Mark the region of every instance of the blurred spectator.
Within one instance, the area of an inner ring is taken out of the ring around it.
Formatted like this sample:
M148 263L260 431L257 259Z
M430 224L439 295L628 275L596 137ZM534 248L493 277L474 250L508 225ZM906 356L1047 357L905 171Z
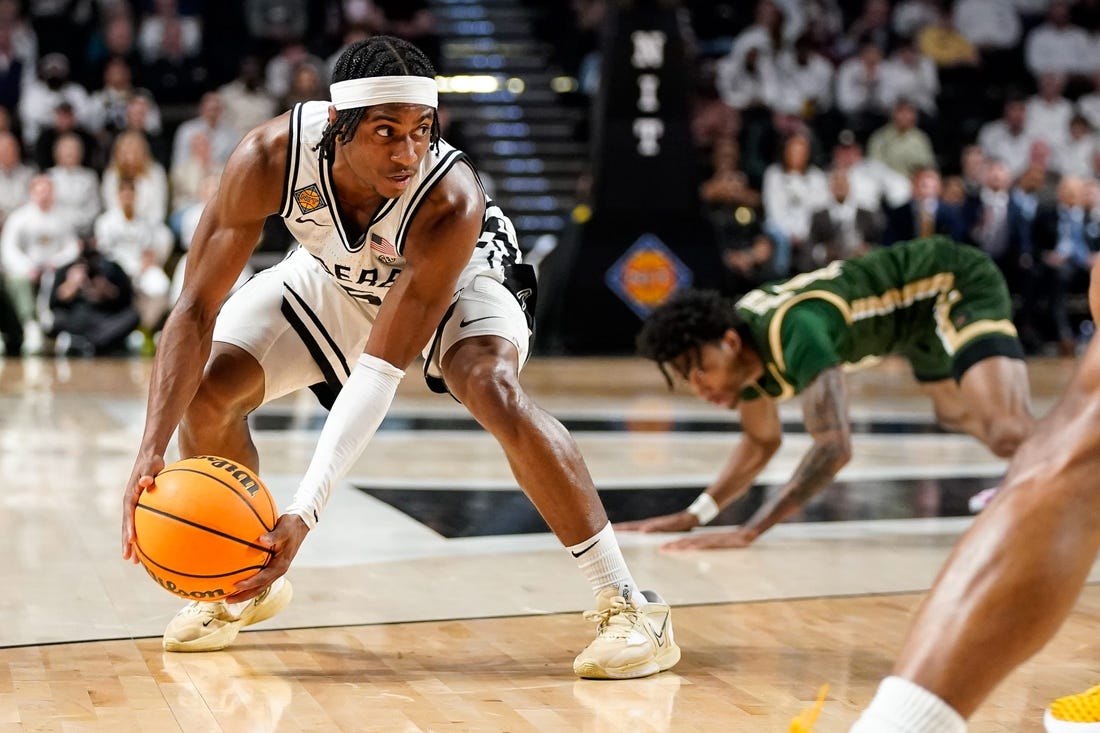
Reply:
M282 111L288 110L298 103L328 98L328 87L323 82L316 67L309 63L302 63L294 67L290 89L287 94L279 100L278 108Z
M46 170L54 186L55 207L59 214L69 218L73 232L89 231L100 212L99 185L99 178L95 171L83 165L84 155L84 147L82 139L73 133L66 133L57 139L52 156L54 165Z
M808 256L808 237L812 213L825 204L828 196L828 184L823 172L815 166L810 165L810 142L804 135L793 135L785 141L781 162L774 163L765 170L762 196L765 218L765 231L775 243L775 269L783 277L792 267L804 264Z
M1071 175L1086 178L1094 176L1097 171L1097 162L1100 155L1100 144L1091 125L1083 115L1077 114L1070 119L1068 127L1069 134L1051 149L1051 167L1062 175Z
M56 351L59 355L86 356L125 354L127 337L138 324L138 315L133 306L133 293L129 279L119 266L96 251L94 240L87 239L83 241L77 258L59 268L49 299L52 321L50 335L56 338Z
M180 14L176 0L154 0L152 13L145 15L140 24L137 39L137 45L142 58L147 64L164 58L166 43L170 37L178 37L178 46L182 56L190 58L197 57L202 49L202 27L198 17Z
M306 46L300 43L291 43L282 47L278 54L269 60L266 66L265 72L267 83L267 90L276 100L285 98L290 90L295 70L299 64L306 63L311 65L317 70L319 79L324 72L324 63L321 59L310 53Z
M137 95L145 95L149 106L142 129L149 135L159 135L161 131L161 115L158 107L147 90L135 88L132 82L132 72L129 64L123 57L111 57L104 67L102 87L91 95L89 104L92 129L100 133L100 143L109 147L113 137L127 128L127 108L131 100Z
M1069 3L1059 0L1050 3L1046 22L1031 30L1025 42L1025 56L1028 69L1037 77L1046 73L1093 75L1098 71L1093 44L1085 30L1073 24L1070 19Z
M1021 39L1022 27L1018 13L1009 0L957 0L954 5L952 19L953 25L969 42L983 53L991 50L1000 51L1014 49Z
M41 171L53 164L55 144L62 136L74 135L80 138L83 148L82 162L86 162L94 166L103 167L96 140L86 127L78 121L73 109L68 102L60 102L55 109L52 121L41 129L37 141L34 146L34 162Z
M371 0L385 15L385 33L391 34L412 42L419 47L438 68L440 60L440 39L434 28L434 18L429 6L428 0Z
M173 160L170 170L172 201L170 223L174 231L179 231L179 216L183 210L200 200L200 191L205 180L210 177L220 177L224 164L213 157L210 143L206 133L201 131L190 137L190 145L186 154Z
M715 141L711 154L712 175L700 185L700 199L715 230L721 249L744 247L749 237L759 230L759 208L761 204L761 194L751 187L746 176L739 168L740 149L734 138L722 138Z
M981 61L976 47L953 25L952 17L945 11L939 11L936 21L924 27L916 37L916 44L921 53L930 59L941 69L974 66Z
M1087 118L1094 129L1100 129L1100 72L1093 76L1093 86L1089 92L1079 97L1076 102L1076 106L1078 111Z
M136 208L141 216L162 223L166 220L168 205L167 176L163 167L152 157L145 137L139 132L127 131L116 139L109 164L102 177L101 193L105 208L119 208L118 194L120 178L133 179L136 193Z
M766 112L778 87L773 56L762 48L750 47L742 53L732 52L718 61L716 81L716 86L723 102L743 112L756 111Z
M1036 215L1032 232L1037 258L1042 263L1043 287L1049 299L1048 305L1061 355L1072 356L1076 345L1068 308L1068 297L1071 292L1084 292L1088 286L1088 274L1100 248L1100 223L1092 219L1086 207L1084 179L1074 176L1064 176L1059 184L1057 191L1057 205L1040 208Z
M960 174L967 196L978 196L985 183L988 161L980 146L973 144L964 147L960 157ZM1009 180L1011 183L1011 172L1008 171Z
M716 61L712 59L705 59L700 62L697 74L697 85L692 99L691 128L695 147L709 151L717 141L724 139L734 139L739 135L741 128L740 111L722 101L715 86Z
M917 108L905 98L895 103L890 123L874 132L868 142L868 155L900 173L908 175L921 168L935 166L936 161L929 136L917 127Z
M1027 116L1026 129L1031 139L1041 139L1053 148L1057 147L1068 133L1069 122L1073 115L1073 104L1062 95L1066 79L1063 74L1045 73L1038 77L1038 93L1029 98L1027 105Z
M978 143L986 157L999 159L1007 165L1013 176L1017 176L1027 168L1029 155L1033 140L1028 131L1027 117L1028 109L1025 100L1011 95L1004 103L1002 118L985 123L978 133Z
M1008 278L1012 268L1011 263L1020 244L1013 241L1016 230L1015 222L1022 214L1012 200L1010 193L1012 178L1007 165L1002 161L991 159L986 163L984 181L978 195L978 205L970 233L970 240L994 260Z
M51 53L43 57L38 64L38 78L26 83L18 106L24 143L28 146L34 147L42 128L52 125L56 108L63 103L69 104L79 122L86 125L89 121L88 94L80 85L69 80L69 60L61 54Z
M813 48L827 53L834 49L844 30L844 17L838 0L803 0L802 5L806 16L805 29L802 35L807 35L810 39Z
M187 207L180 214L180 245L184 253L177 262L172 275L169 293L169 305L174 304L180 296L186 271L186 263L192 239L206 204L213 196L219 185L218 177L211 176L204 181L200 189L198 200ZM246 264L234 285L232 291L238 288L255 272L251 264Z
M0 268L6 281L6 287L24 330L24 350L30 353L38 353L44 345L44 329L40 319L48 318L48 311L36 305L40 286L48 293L53 274L57 268L74 259L78 253L78 242L68 217L57 215L52 182L47 175L36 175L29 184L29 201L16 209L9 215L0 234Z
M258 58L250 55L243 58L241 62L238 75L235 79L219 88L218 94L223 106L225 122L235 130L238 140L242 139L249 130L277 115L276 101L266 89L262 64Z
M21 355L23 343L23 328L12 300L8 294L4 280L0 276L0 346L4 355L14 357Z
M829 186L830 196L823 207L814 212L811 218L809 238L812 261L807 264L807 269L821 266L838 259L846 259L866 253L872 247L880 243L882 228L880 219L874 212L860 207L851 195L847 171L835 168L829 175Z
M881 69L883 90L882 102L892 108L898 99L904 98L915 104L921 114L930 118L936 114L936 97L939 92L939 80L936 64L930 59L919 52L911 41L902 41L898 45L893 55L883 63Z
M911 199L911 185L910 178L893 170L879 161L865 158L858 140L852 131L844 130L839 134L832 156L832 170L846 172L850 191L849 195L856 206L880 215L885 208L893 208L904 204Z
M123 178L118 182L117 197L118 205L105 211L95 222L95 236L99 250L108 258L116 262L128 276L133 286L135 306L140 316L140 326L148 337L157 329L167 312L170 281L164 269L174 241L171 232L163 223L140 216L136 209L136 193L133 180Z
M160 40L154 57L147 59L143 68L142 83L159 103L163 105L191 103L208 89L209 74L200 57L190 52L185 43L183 22L178 17L161 18L158 32Z
M12 211L21 206L28 200L28 188L35 171L32 167L24 164L21 155L21 149L17 138L10 132L0 131L0 229Z
M925 27L934 23L938 20L940 8L937 0L903 0L895 6L892 15L892 28L898 38L913 38Z
M774 109L798 114L809 120L831 108L834 68L814 47L809 35L803 35L798 38L793 46L785 46L776 57L775 66L777 89L771 104Z
M964 240L967 234L963 214L959 208L942 200L942 183L939 173L931 168L921 168L914 172L912 178L913 199L907 204L891 210L887 214L886 228L883 237L883 243L887 245L920 237L926 237L939 234L948 236L958 241Z
M94 10L93 3L83 0L25 0L24 5L27 16L37 36L39 53L44 54L55 52L82 54L87 45L87 41L94 18Z
M868 42L861 47L859 54L842 63L836 72L836 99L838 111L845 117L845 126L859 134L866 134L886 121L889 108L887 101L890 91L886 88L883 73L882 52L875 43Z
M141 69L141 58L137 49L133 22L129 5L122 3L115 3L107 13L100 28L93 33L82 71L82 80L89 89L103 83L107 72L106 67L116 59L123 60L131 73Z
M155 159L165 167L168 163L171 152L162 132L152 133L147 131L151 125L150 116L155 108L155 104L148 95L143 93L133 96L129 101L126 108L126 126L124 132L134 132L145 138ZM106 149L113 149L118 136L116 134L111 140L111 145Z
M12 40L11 29L0 23L0 106L10 109L16 109L20 100L25 74L24 62L16 53Z
M39 57L39 47L37 37L33 29L21 13L19 0L0 0L0 28L7 30L10 41L11 51L16 59L20 60L25 80L33 78Z
M785 20L782 9L772 0L757 0L754 9L754 22L736 36L730 51L730 57L739 64L750 51L756 50L759 60L771 65L784 43L785 33Z
M203 95L199 104L198 116L181 123L174 135L172 161L186 157L190 148L190 139L201 132L209 141L213 160L223 166L241 138L235 129L224 117L221 96L216 92L208 92Z
M890 24L891 7L887 0L865 0L861 14L850 24L847 31L838 43L835 52L838 57L845 58L851 55L868 43L874 44L879 50L881 56L885 56L894 41Z
M722 290L734 296L739 296L763 284L781 277L775 267L774 244L767 234L758 231L747 245L727 247L721 251L721 259L726 269L722 281Z
M294 41L301 41L305 36L308 26L309 14L306 0L244 0L244 15L249 36L254 39L274 45L280 45Z

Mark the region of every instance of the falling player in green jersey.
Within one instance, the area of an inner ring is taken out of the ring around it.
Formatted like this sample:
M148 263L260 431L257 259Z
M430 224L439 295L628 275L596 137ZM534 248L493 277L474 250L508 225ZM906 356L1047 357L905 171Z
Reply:
M996 265L978 249L939 237L903 243L754 290L735 302L710 291L683 291L649 315L638 338L639 353L657 363L669 381L682 380L701 398L725 408L740 408L742 437L719 475L689 508L681 512L618 525L619 529L655 532L688 530L706 523L747 490L778 449L782 436L777 402L800 394L806 429L814 441L787 483L743 525L731 531L686 537L669 545L677 549L747 546L826 487L852 456L844 368L895 353L907 359L924 392L931 397L938 422L946 428L974 435L998 456L1009 457L1033 428L1029 387L1023 352L1011 320L1011 304L1007 287Z

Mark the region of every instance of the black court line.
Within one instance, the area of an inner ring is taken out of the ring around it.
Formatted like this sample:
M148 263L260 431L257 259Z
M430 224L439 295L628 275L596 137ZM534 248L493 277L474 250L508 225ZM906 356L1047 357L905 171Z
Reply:
M740 420L719 420L708 418L680 418L669 420L642 417L602 418L559 418L570 432L628 432L691 433L740 431ZM482 431L481 427L469 416L413 416L389 415L382 421L379 431ZM870 419L851 421L851 429L854 434L904 435L948 433L929 420ZM262 412L249 416L251 427L258 431L283 431L291 429L320 431L328 413L317 413L303 419L287 414ZM783 422L783 431L789 434L806 433L803 422L791 420Z
M873 479L835 482L807 505L803 511L786 521L810 522L965 516L969 514L967 504L971 495L998 483L997 478L958 476L949 478L923 479ZM415 489L354 485L357 489L395 508L447 538L543 533L550 530L521 490L500 490L476 487L456 489L426 484ZM706 486L700 484L600 490L600 496L612 523L683 511ZM722 511L710 526L742 525L763 503L766 495L765 485L756 485L742 498Z

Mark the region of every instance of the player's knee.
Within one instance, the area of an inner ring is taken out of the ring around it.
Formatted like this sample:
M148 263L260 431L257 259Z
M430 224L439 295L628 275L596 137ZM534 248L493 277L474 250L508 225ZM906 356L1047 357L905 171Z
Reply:
M519 382L515 369L500 359L477 359L469 364L459 376L461 382L460 399L481 423L491 430L493 422L506 423L522 410L525 394Z

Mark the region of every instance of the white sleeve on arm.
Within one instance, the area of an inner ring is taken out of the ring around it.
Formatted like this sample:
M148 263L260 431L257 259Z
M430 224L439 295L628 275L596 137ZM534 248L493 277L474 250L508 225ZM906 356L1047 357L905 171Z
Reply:
M404 375L404 371L374 356L363 353L334 403L322 431L309 466L290 505L283 513L298 515L311 530L316 524L335 484L342 479L373 437L392 403L397 387Z

